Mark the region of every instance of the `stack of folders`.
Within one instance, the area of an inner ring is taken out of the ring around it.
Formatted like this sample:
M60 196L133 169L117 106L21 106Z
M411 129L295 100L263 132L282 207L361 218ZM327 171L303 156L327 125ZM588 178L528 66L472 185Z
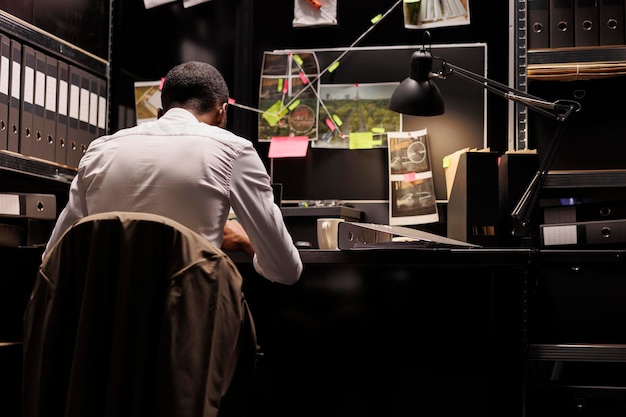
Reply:
M8 34L0 33L0 128L0 150L6 150L42 160L76 168L79 160L91 141L105 132L108 112L107 80L67 61L14 38Z
M0 193L0 246L9 247L44 245L48 238L57 215L56 198L55 194L18 193Z
M565 198L561 199L546 199L541 201L541 207L543 215L543 222L540 226L540 237L542 246L555 248L560 247L576 247L599 246L617 248L626 247L626 200L581 199L577 198Z
M528 49L605 46L626 44L625 19L625 6L626 0L527 0L527 15Z

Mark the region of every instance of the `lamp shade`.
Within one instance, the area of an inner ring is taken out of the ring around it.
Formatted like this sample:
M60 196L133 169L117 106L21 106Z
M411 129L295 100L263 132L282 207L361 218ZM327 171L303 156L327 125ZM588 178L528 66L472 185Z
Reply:
M434 116L444 114L444 103L438 86L430 79L430 75L432 68L432 55L427 51L423 49L413 53L411 59L411 68L410 77L406 78L394 91L389 103L389 109L399 113L417 116Z

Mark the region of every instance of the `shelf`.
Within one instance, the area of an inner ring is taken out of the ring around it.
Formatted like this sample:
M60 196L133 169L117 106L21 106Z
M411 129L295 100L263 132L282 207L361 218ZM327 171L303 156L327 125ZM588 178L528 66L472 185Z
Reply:
M557 48L528 50L527 55L527 59L528 65L539 64L577 63L608 62L626 62L626 46L601 46L589 48L587 47Z
M622 344L531 344L529 348L528 360L553 361L571 361L594 362L626 362L626 345Z
M626 75L626 46L601 46L590 48L562 48L529 50L527 54L527 78L534 80L545 80L568 81L613 77Z
M62 183L70 183L76 174L76 170L70 167L56 164L51 162L25 156L5 150L0 150L0 171L8 171L46 179L56 181Z

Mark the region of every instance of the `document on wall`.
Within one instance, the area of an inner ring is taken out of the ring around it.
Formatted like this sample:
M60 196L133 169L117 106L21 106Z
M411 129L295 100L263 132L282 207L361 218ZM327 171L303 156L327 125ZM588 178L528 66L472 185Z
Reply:
M410 29L421 29L464 25L470 25L470 19L469 0L403 0L403 7L405 28Z
M388 132L389 180L389 225L407 225L433 223L440 221L436 203L432 170L428 143L427 128L418 131L404 132Z
M158 109L161 108L161 83L160 79L155 81L139 81L134 83L135 106L136 114L136 121L137 125L145 122L157 120L158 113Z
M318 131L319 81L319 65L316 55L310 52L285 52L265 52L263 58L259 96L259 102L258 137L260 142L271 141L273 137L300 136L306 136L311 140L316 140Z

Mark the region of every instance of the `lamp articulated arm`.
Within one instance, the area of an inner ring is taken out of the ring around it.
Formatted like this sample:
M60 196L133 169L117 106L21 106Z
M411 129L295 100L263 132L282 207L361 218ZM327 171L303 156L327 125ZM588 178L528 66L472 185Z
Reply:
M535 207L551 166L555 157L560 143L564 135L569 117L580 110L581 106L577 101L569 100L557 100L552 102L536 97L525 92L494 81L452 64L443 61L441 74L433 74L433 78L444 78L451 74L456 74L468 80L482 85L486 90L515 102L523 104L529 109L559 122L554 135L537 171L511 214L513 221L513 227L512 234L518 236L528 236L531 216Z
M479 84L486 90L514 102L524 105L530 110L559 122L557 129L537 172L511 214L514 225L513 234L528 236L531 214L538 200L540 193L565 132L566 123L572 114L579 111L582 106L577 101L569 100L557 100L552 102L536 97L525 92L487 78L461 67L448 63L442 58L433 57L426 45L430 40L430 34L427 30L424 35L424 44L422 48L411 55L411 74L394 91L390 100L389 108L400 113L418 116L435 116L444 113L444 103L438 88L432 79L445 79L449 76L455 74L469 81ZM433 58L442 61L440 72L433 72Z

